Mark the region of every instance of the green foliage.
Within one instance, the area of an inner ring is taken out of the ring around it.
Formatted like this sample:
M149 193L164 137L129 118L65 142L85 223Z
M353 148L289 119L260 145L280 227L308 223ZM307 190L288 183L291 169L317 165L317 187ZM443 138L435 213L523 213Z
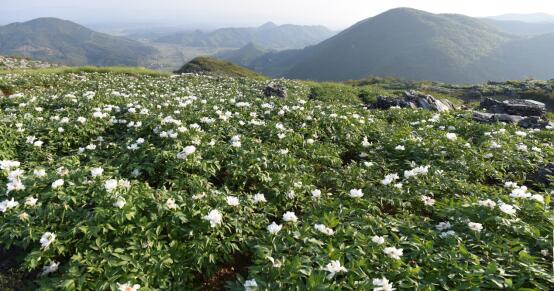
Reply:
M513 125L475 123L467 111L444 113L410 109L370 110L363 106L360 97L370 99L384 89L374 84L361 86L277 80L290 93L287 99L259 97L267 82L259 79L218 77L191 74L176 76L87 72L80 71L51 74L30 73L0 74L0 83L13 88L15 94L0 100L0 162L0 192L8 194L0 202L0 255L8 257L11 263L0 278L1 289L14 287L43 290L117 290L120 283L140 284L142 290L244 289L245 280L255 280L259 290L367 290L377 287L374 279L388 278L396 289L423 290L452 289L552 289L554 282L551 271L553 239L552 185L536 184L531 179L537 168L554 159L554 130L524 130ZM272 235L267 229L274 221L281 229ZM57 270L41 275L53 263L59 263ZM56 235L49 245L44 235L47 231ZM296 213L297 221L285 219L288 211ZM470 222L479 223L483 230L472 230ZM515 213L500 207L503 203L514 207ZM266 201L254 198L261 192Z
M204 73L222 76L239 77L243 77L257 79L265 79L265 77L247 69L241 67L230 62L216 59L209 57L197 57L186 64L174 73Z
M171 75L170 73L157 71L148 69L141 67L104 67L85 66L81 67L60 67L56 68L26 69L3 71L0 70L0 74L11 74L15 73L20 74L34 75L53 74L67 74L71 73L75 74L82 73L106 73L123 74L137 76L147 75L148 76L167 76ZM2 86L0 83L0 87Z

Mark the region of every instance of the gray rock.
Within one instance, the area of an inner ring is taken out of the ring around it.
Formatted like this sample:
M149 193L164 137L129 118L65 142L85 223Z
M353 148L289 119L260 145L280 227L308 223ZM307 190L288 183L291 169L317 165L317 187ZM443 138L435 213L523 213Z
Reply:
M495 121L492 119L493 115L494 114L475 111L472 115L472 119L483 123L492 123Z
M263 91L264 96L267 97L271 97L275 96L281 98L287 98L288 95L286 89L282 86L273 82L270 82Z
M553 182L554 182L554 163L551 163L539 169L537 173L534 178L537 182L545 184L549 184Z
M416 91L411 90L404 92L404 102L416 104L417 108L421 108L431 110L442 112L453 110L455 109L453 104L447 100L443 100L437 99L430 95L423 94Z
M523 100L517 99L507 100L502 102L495 100L491 98L486 98L481 102L480 106L482 109L486 109L488 113L494 113L514 115L525 116L538 116L543 117L546 113L546 108L545 104L537 101L531 100Z
M543 129L549 126L554 126L553 122L549 122L546 118L536 117L538 116L531 116L533 117L528 117L521 119L518 123L518 125L524 128L528 129L532 128L533 129Z
M373 103L371 107L377 109L381 109L386 110L391 108L392 107L401 107L403 108L408 107L412 107L413 104L409 104L403 100L398 98L391 97L385 96L378 96L375 103Z
M506 113L515 115L526 116L544 116L546 113L546 108L545 104L537 101L531 100L521 100L516 99L512 100L507 100L503 102L506 109Z
M455 109L455 106L449 100L445 99L435 99L436 104L437 108L438 111L441 112L447 111Z
M486 123L494 123L498 122L513 123L517 123L521 122L524 118L524 117L516 115L487 113L475 111L474 113L473 111L472 119L473 119L479 122Z
M498 122L512 123L516 123L520 122L523 118L523 117L517 115L503 114L493 114L492 119L493 121Z

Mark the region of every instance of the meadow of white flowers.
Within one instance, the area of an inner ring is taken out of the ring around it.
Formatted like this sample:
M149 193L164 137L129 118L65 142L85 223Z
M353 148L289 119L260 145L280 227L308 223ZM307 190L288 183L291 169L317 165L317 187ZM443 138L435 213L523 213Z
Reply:
M523 130L513 125L486 125L473 122L468 112L439 113L413 109L369 110L360 103L308 100L309 88L302 82L279 80L290 91L287 100L260 97L265 81L189 75L168 77L134 76L119 74L82 73L78 74L22 74L0 75L0 84L12 87L13 95L0 98L0 196L0 245L5 258L17 253L15 268L32 288L76 290L189 290L205 288L215 278L231 290L310 290L479 289L525 288L546 290L554 288L552 186L533 183L531 177L538 167L554 160L554 130Z

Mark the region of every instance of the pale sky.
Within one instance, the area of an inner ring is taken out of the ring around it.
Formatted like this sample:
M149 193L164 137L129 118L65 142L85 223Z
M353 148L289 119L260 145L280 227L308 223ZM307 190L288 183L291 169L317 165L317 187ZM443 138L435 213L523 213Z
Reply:
M256 26L268 21L272 21L278 24L290 23L297 24L320 24L335 29L345 28L360 20L367 18L396 7L410 7L436 13L457 13L473 16L490 16L509 13L545 13L554 14L554 0L0 0L0 25L18 21L24 21L39 17L57 17L75 21L83 24L120 23L154 23L170 26L178 25L192 28L234 26Z

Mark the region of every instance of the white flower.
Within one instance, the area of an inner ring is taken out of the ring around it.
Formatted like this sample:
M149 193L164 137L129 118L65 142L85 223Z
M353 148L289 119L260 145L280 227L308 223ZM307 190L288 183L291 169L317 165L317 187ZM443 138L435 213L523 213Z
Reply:
M51 184L52 189L56 189L64 185L64 181L63 179L59 179L55 181Z
M25 189L25 187L23 183L18 179L16 179L8 183L7 184L7 191L6 193L8 194L13 191L20 191Z
M477 232L481 232L483 229L483 228L482 224L473 222L469 222L468 225L468 227L472 230Z
M386 175L382 181L380 182L384 185L388 185L396 180L400 179L399 178L398 174L394 173L392 174Z
M456 234L455 231L451 230L445 232L442 232L440 235L441 238L446 238L450 236L452 236Z
M446 136L446 138L452 141L458 140L457 139L457 135L454 133L447 133Z
M324 224L316 224L315 223L314 228L322 233L327 235L330 236L334 234L334 230L325 226Z
M436 200L430 197L424 195L423 194L420 198L423 203L427 206L431 206L435 204Z
M309 138L309 139L306 140L306 143L310 145L314 143L315 142L314 139Z
M38 199L35 198L31 196L27 197L24 203L25 206L34 207L36 204L38 200Z
M20 162L16 161L8 160L1 160L0 163L0 169L4 170L8 170L12 168L17 168L20 166Z
M503 204L499 206L499 209L503 212L509 215L514 215L516 214L516 210L514 206L507 204Z
M212 228L222 223L222 215L220 211L216 209L212 210L211 210L208 215L203 217L203 219L209 221Z
M510 197L517 198L529 198L533 195L527 192L527 187L525 186L518 187L516 186L512 191L510 195Z
M385 238L382 236L373 236L372 238L372 242L377 244L380 245L384 243L385 242Z
M337 260L333 260L322 269L330 273L327 277L328 279L332 279L337 273L346 272L347 272L347 269L345 267L341 266L341 263Z
M165 206L169 209L176 209L177 207L176 202L175 204L175 199L171 198L168 198L165 204Z
M226 199L227 204L231 206L237 206L241 203L240 202L238 198L234 196L227 196Z
M132 284L128 282L123 284L117 283L118 289L118 291L137 291L139 290L141 286L138 284L130 285Z
M18 202L13 199L15 198L11 198L11 200L5 200L1 202L0 203L0 212L5 212L10 209L13 208L17 207L19 204Z
M112 192L116 189L118 185L118 181L114 179L110 179L105 181L104 186L107 192L111 193Z
M253 196L253 203L257 204L259 203L263 203L267 202L266 198L265 198L264 194L260 193L258 193Z
M448 222L441 222L437 225L434 227L439 231L443 231L451 228L451 226L450 222L446 221Z
M26 143L31 144L33 144L35 142L36 138L35 136L27 136L26 139Z
M364 194L363 193L361 189L351 189L349 193L349 196L353 198L358 198L363 197Z
M291 199L295 198L296 194L294 190L291 190L286 193L287 198Z
M60 263L58 262L51 262L51 264L43 267L43 272L40 274L43 276L54 272L57 271Z
M369 147L370 145L371 147L371 143L368 141L367 137L364 137L362 141L362 146L365 148Z
M41 247L44 249L48 249L49 246L55 241L56 237L57 236L53 233L49 232L45 232L40 239Z
M250 279L252 280L246 280L243 285L245 289L245 291L252 291L257 290L258 285L255 279Z
M427 174L430 166L421 166L412 169L408 171L404 171L404 174L405 178L409 178L415 176L425 174Z
M487 200L482 200L478 201L478 205L480 206L487 207L492 209L496 206L496 202L495 202L490 199L485 199Z
M312 191L311 190L311 194L313 198L320 198L321 196L321 191L318 189L316 189Z
M241 147L241 137L240 135L236 135L232 137L230 141L231 145L231 146L236 147Z
M37 178L41 178L45 176L46 176L46 171L44 169L38 168L34 170L33 173Z
M289 150L287 149L280 149L279 152L280 154L285 155L289 153Z
M186 146L182 151L177 154L177 158L180 159L186 159L186 157L192 154L196 151L196 147L193 145L189 145L191 146Z
M395 150L402 151L406 150L405 149L405 147L403 145L399 145L395 147Z
M535 194L530 197L531 200L534 200L540 203L544 204L545 202L544 203L544 198L543 196L538 194Z
M383 252L391 258L396 259L398 260L403 254L403 249L399 249L394 247L388 247L384 249Z
M117 201L114 204L113 202L113 206L114 206L121 209L122 208L125 206L126 202L124 198L122 197L118 197Z
M274 221L269 225L268 224L267 229L271 234L275 234L277 233L282 229L282 225L280 225L276 224Z
M100 167L95 167L97 168L93 168L89 171L91 171L91 176L93 177L97 177L102 175L104 170L104 169Z
M373 279L373 281L372 282L375 287L374 286L373 291L392 291L396 289L392 287L394 286L393 285L387 278L383 277L380 279Z
M508 181L504 183L504 187L507 188L516 188L518 187L517 183L509 181Z
M297 222L298 219L294 212L291 212L289 211L284 214L283 215L283 220L286 222Z

